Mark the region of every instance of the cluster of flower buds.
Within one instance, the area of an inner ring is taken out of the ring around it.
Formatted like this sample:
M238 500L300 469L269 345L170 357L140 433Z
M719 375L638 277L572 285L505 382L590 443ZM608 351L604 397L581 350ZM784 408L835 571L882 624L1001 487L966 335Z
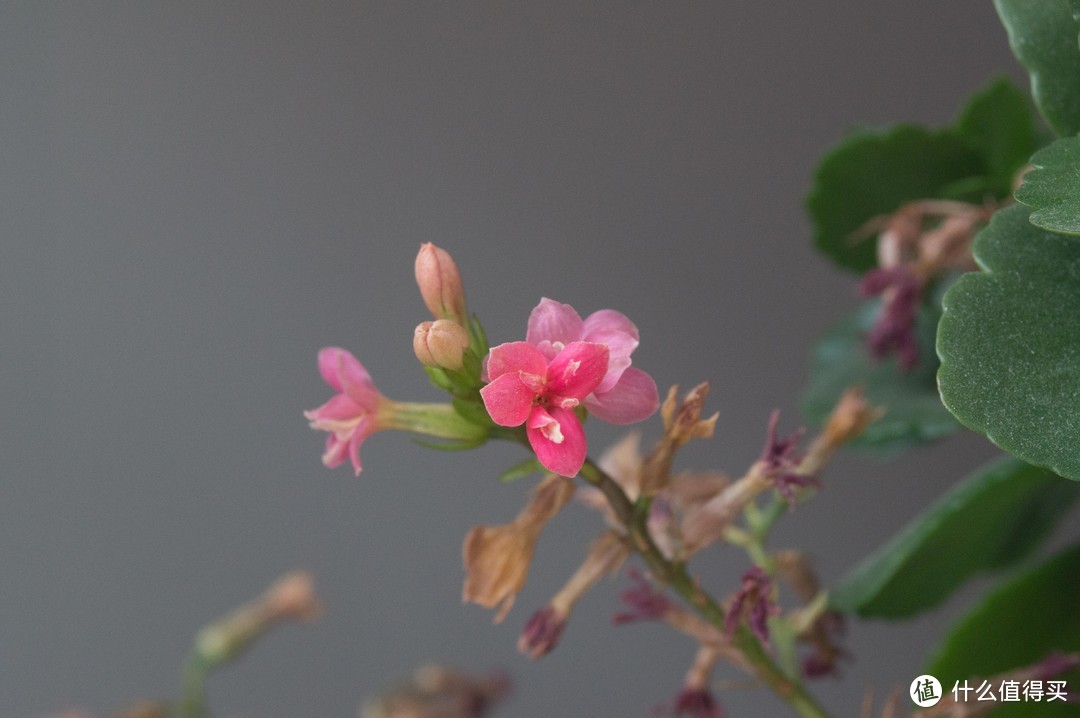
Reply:
M489 438L508 438L532 449L531 468L548 470L516 518L504 525L472 527L461 550L466 574L462 599L495 609L495 622L505 619L526 579L539 535L576 492L573 480L580 472L591 486L578 492L584 502L602 511L606 526L564 586L526 621L518 643L522 653L536 659L556 648L577 602L603 577L617 573L631 553L638 552L679 571L695 552L719 540L748 545L737 520L750 516L761 493L776 491L775 505L792 507L820 484L818 475L838 447L858 434L880 414L854 389L842 398L822 433L800 453L801 431L783 438L777 434L778 414L771 415L763 455L736 482L717 472L674 472L676 453L692 440L712 437L719 414L703 414L710 386L703 382L681 397L674 386L661 406L655 381L631 362L640 339L637 327L619 311L601 310L583 318L571 307L544 297L529 315L524 339L489 347L479 321L467 313L463 285L456 263L443 249L425 243L416 258L416 281L432 319L420 323L414 333L413 350L434 384L452 396L447 404L412 404L388 400L375 387L363 366L344 349L328 348L320 352L319 370L338 395L306 415L314 428L329 432L323 462L334 467L349 459L359 473L359 446L368 435L383 429L399 429L449 439L461 446L479 445ZM616 617L617 623L645 619L661 620L694 639L699 649L673 706L675 714L714 718L721 712L709 688L713 668L722 660L754 675L756 670L744 646L747 639L769 646L771 620L786 620L818 650L819 662L834 661L839 651L829 644L820 603L803 596L806 605L781 618L774 578L783 568L758 545L755 563L721 609L717 601L709 619L663 596L664 579L637 577L637 586L622 596L629 609ZM590 463L583 421L587 415L618 425L640 422L660 408L664 431L648 454L640 452L640 434L632 433L595 463ZM383 705L371 716L444 715L431 712L407 713ZM698 608L712 600L702 594L690 603Z
M476 446L496 434L528 443L542 467L568 478L578 474L588 454L582 419L586 412L613 424L631 424L649 417L660 404L655 383L647 373L632 365L631 355L639 343L638 329L627 317L613 310L600 310L583 319L571 306L544 298L528 317L525 340L501 344L490 350L480 322L467 314L463 282L457 265L447 251L429 243L422 245L415 262L415 275L422 299L434 318L420 323L414 331L413 350L432 382L452 395L450 404L418 404L392 401L379 392L366 369L349 351L335 347L324 348L319 355L319 369L326 383L338 393L325 404L305 413L313 429L329 432L322 460L330 468L350 460L357 475L361 471L360 448L367 437L380 430L395 429L446 439L463 446Z
M917 364L920 350L915 334L917 316L927 288L938 278L949 272L975 269L970 247L976 234L997 207L944 200L922 200L903 205L893 214L874 218L858 231L857 237L877 233L878 266L867 273L859 286L862 296L882 296L882 310L867 337L867 347L876 359L896 353L901 368L909 370Z

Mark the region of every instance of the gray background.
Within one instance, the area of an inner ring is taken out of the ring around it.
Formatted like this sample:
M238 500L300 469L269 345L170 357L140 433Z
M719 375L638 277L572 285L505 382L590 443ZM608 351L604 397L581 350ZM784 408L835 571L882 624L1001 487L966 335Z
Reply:
M785 430L798 426L795 404L815 337L855 304L853 280L813 254L801 206L817 156L852 126L907 119L936 124L951 120L963 96L1014 64L989 2L826 3L425 3L6 3L0 13L0 322L0 576L0 716L33 716L74 705L105 713L141 697L176 695L179 665L197 628L291 568L315 572L328 610L321 624L281 631L210 684L218 713L268 718L353 715L358 699L424 661L447 661L472 669L504 667L516 676L516 695L500 716L644 716L676 692L693 650L687 641L657 626L610 627L619 583L603 585L582 603L558 651L532 665L513 649L520 625L571 573L598 527L595 516L573 505L544 534L530 581L505 625L491 626L489 612L460 604L460 541L470 525L510 520L528 484L500 485L493 478L522 455L512 446L491 446L469 454L427 453L402 435L379 434L364 446L365 474L319 465L322 436L309 431L300 413L330 396L314 367L317 348L334 343L355 351L392 398L435 400L410 351L411 329L426 316L412 281L412 260L421 241L450 249L464 271L469 299L495 342L522 338L529 309L545 294L587 311L618 307L637 322L644 340L634 359L664 386L710 380L721 417L715 440L688 451L683 464L742 469L759 451L769 410L780 406ZM892 465L848 456L827 472L827 492L782 523L774 545L809 549L830 582L992 451L970 435ZM817 692L838 715L854 715L867 685L881 693L911 680L939 633L979 591L976 587L927 619L899 626L851 624L848 643L857 657L842 682L826 680ZM732 550L702 555L696 569L717 589L732 588L746 561ZM733 717L784 713L765 691L738 688L722 696ZM592 446L603 447L620 433L590 424Z

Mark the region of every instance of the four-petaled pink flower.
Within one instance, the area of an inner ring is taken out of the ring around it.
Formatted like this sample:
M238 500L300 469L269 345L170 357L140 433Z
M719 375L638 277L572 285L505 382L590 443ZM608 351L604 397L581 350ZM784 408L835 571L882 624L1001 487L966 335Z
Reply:
M575 476L583 465L587 451L584 429L573 409L600 385L608 371L609 351L607 346L597 343L574 341L563 346L549 358L538 348L527 342L511 342L494 347L488 356L487 373L490 381L480 392L489 415L496 424L509 427L525 424L527 437L540 463L554 473L569 477Z
M601 310L593 313L583 320L573 307L543 297L531 313L528 323L526 342L534 346L551 362L564 348L574 342L585 342L601 344L607 347L609 354L607 369L598 385L583 399L583 403L590 413L607 422L615 424L629 424L644 420L659 407L659 399L656 384L646 372L631 366L630 356L639 344L638 328L624 315L614 310Z
M304 412L312 428L329 432L321 461L329 468L337 467L349 458L358 476L361 471L359 447L367 437L385 427L380 424L379 412L388 402L377 389L367 371L359 361L348 351L337 347L327 347L320 350L318 357L319 370L326 383L339 393L318 408Z

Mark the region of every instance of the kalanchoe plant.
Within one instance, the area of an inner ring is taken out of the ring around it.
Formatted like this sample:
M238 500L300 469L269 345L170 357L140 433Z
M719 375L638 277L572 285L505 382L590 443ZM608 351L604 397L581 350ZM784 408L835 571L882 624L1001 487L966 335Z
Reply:
M464 600L497 609L495 621L504 620L526 579L540 532L575 494L575 477L581 477L586 502L600 509L605 523L582 564L550 601L527 620L519 639L520 650L536 659L555 649L577 601L602 577L618 572L631 553L641 557L648 573L634 573L638 586L624 595L631 610L617 615L616 622L646 618L665 621L697 642L696 657L672 708L678 715L721 715L709 681L715 667L725 663L770 685L804 715L824 715L802 685L802 675L779 666L773 654L794 655L794 641L810 639L824 655L814 667L817 673L833 667L838 653L822 623L824 594L800 595L800 606L783 611L773 578L782 563L764 544L773 523L821 487L820 474L838 447L858 435L881 414L854 389L844 394L822 433L801 450L802 430L782 439L777 433L778 413L771 415L763 454L740 479L732 480L716 472L675 472L678 451L694 439L708 439L714 432L718 415L703 417L709 386L703 383L681 396L673 386L661 408L656 385L648 374L630 363L640 338L637 327L619 311L601 310L583 319L572 307L544 298L528 318L525 340L500 344L489 350L478 319L465 317L464 284L449 253L430 244L422 246L416 262L417 281L435 321L421 323L414 335L414 351L436 385L451 394L447 404L411 404L391 401L381 396L358 361L342 349L328 348L320 352L320 370L338 396L307 415L314 428L330 432L324 462L332 468L350 457L359 471L358 444L377 429L398 429L476 445L495 438L518 442L533 455L525 468L548 470L517 517L503 526L474 526L464 541ZM711 544L729 544L745 550L753 563L725 601L713 596L689 573L688 559ZM590 414L616 425L634 423L648 418L660 407L663 430L651 451L641 454L639 434L633 434L599 461L590 460L583 418Z
M1080 495L1080 161L1080 0L994 0L1015 53L1030 77L1034 107L1056 138L1044 134L1026 96L1008 80L996 79L967 102L952 125L936 128L902 125L853 133L823 157L807 202L816 246L832 262L861 276L857 292L870 301L825 337L816 351L804 408L816 432L778 433L779 412L770 414L760 457L741 473L677 468L681 448L715 435L718 416L705 410L710 384L670 388L663 403L653 378L630 359L641 339L638 327L618 310L601 309L584 318L569 305L542 297L518 336L491 348L481 323L468 311L461 272L449 252L428 242L420 248L413 271L429 317L415 326L412 349L432 384L448 395L444 403L408 403L383 396L360 361L344 348L326 347L318 353L318 370L334 395L304 415L313 429L328 433L321 461L331 469L348 462L359 475L361 444L379 431L401 430L462 450L496 439L519 444L527 458L500 477L506 481L541 474L518 515L505 524L473 526L465 536L463 598L506 618L524 584L543 529L575 496L597 512L597 533L578 568L524 624L517 640L520 652L537 660L557 649L577 604L601 579L625 571L628 580L612 622L629 630L641 620L662 623L689 639L688 670L661 713L698 718L723 717L720 675L731 672L771 691L804 718L828 715L809 690L812 679L839 675L852 656L842 641L851 618L907 618L934 608L974 575L1018 567L944 636L926 670L942 679L941 695L928 682L914 686L922 716L1079 716L1080 701L1080 545L1030 561ZM771 546L773 526L825 487L825 470L839 449L852 444L894 453L959 431L971 427L1009 454L959 481L835 586L823 586L802 550ZM205 680L280 622L313 619L320 611L309 576L298 572L199 633L186 667L181 701L140 703L119 716L208 718ZM427 668L365 707L364 718L479 718L508 688L504 676L473 677L443 668ZM636 430L593 460L586 431L588 416L617 426L641 423L660 411L652 446L643 443L649 429ZM707 551L739 551L747 567L716 581L705 581L698 570ZM906 701L894 691L878 714L897 716ZM867 700L861 718L874 718L874 702Z

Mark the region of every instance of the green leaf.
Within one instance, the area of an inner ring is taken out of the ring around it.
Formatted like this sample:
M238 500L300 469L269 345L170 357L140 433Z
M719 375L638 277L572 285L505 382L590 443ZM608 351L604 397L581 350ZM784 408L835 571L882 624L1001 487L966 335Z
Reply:
M866 616L889 618L908 617L937 605L979 570L1004 568L1033 551L1080 496L1080 485L1065 481L1051 472L1008 457L970 475L909 524L895 538L856 569L830 594L833 608Z
M855 133L825 155L816 172L811 193L807 199L807 208L814 226L814 244L841 267L861 273L876 265L876 245L871 237L858 238L858 232L870 220L880 215L894 213L902 204L919 199L933 198L982 200L977 194L982 183L971 184L970 179L983 176L983 164L977 152L951 130L934 131L914 125L900 125L885 131L862 131Z
M1080 651L1080 612L1076 609L1080 598L1080 546L1075 546L997 589L951 630L925 670L940 680L946 692L958 681L974 676L987 677L1037 663L1051 653ZM1023 703L1004 706L992 714L994 718L1024 718L1036 715L1040 718L1076 718L1080 713L1080 706L1044 701L1035 706ZM1072 671L1070 685L1075 689L1078 671Z
M1060 140L1034 154L1029 162L1036 168L1025 175L1023 183L1016 192L1016 199L1032 208L1030 222L1052 232L1080 235L1080 138L1072 137Z
M995 7L1008 33L1010 45L1014 54L1030 75L1032 92L1036 104L1051 127L1061 136L1073 135L1080 131L1080 45L1078 41L1080 28L1074 16L1075 4L1067 0L995 0Z
M921 351L918 364L909 372L900 371L894 358L876 361L868 353L863 339L880 312L880 302L876 300L863 305L853 316L831 329L816 346L812 362L810 383L802 399L801 410L809 424L823 426L840 395L853 384L864 386L866 399L872 404L886 408L886 414L868 427L851 445L889 453L954 433L962 427L942 405L936 390L935 379L938 363L933 347L939 311L933 304L923 306L915 328Z
M500 482L507 483L518 480L539 472L544 471L543 467L535 457L531 457L517 464L516 464L500 474L499 479Z
M1026 95L1007 78L1002 77L994 80L970 99L957 120L956 131L982 158L986 174L986 187L994 197L1006 197L1011 193L1015 176L1036 147L1036 126Z
M1080 479L1080 241L1039 229L1028 221L1029 208L1016 204L995 214L988 226L976 238L973 255L985 271L964 275L946 292L937 341L941 363L938 380L943 402L962 423L982 434L1014 456L1072 479Z

